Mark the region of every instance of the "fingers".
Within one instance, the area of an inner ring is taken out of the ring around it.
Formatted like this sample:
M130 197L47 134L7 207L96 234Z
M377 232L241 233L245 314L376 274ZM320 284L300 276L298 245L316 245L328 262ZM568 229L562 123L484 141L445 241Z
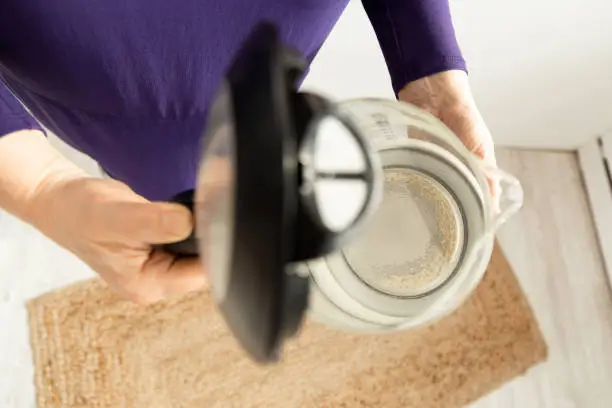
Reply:
M193 217L189 209L179 204L169 203L153 203L145 202L119 202L108 206L103 210L112 213L100 218L110 223L105 228L122 235L122 239L126 239L135 243L158 244L176 242L188 237L193 229Z
M145 304L155 303L173 295L184 294L205 289L208 281L206 275L199 258L176 258L162 251L154 251L149 259L143 266L142 270L128 282L122 282L121 290L125 296L136 303Z
M143 279L149 279L164 288L167 295L174 294L180 294L203 289L207 283L207 278L199 257L192 257L178 258L161 251L154 251L142 270Z

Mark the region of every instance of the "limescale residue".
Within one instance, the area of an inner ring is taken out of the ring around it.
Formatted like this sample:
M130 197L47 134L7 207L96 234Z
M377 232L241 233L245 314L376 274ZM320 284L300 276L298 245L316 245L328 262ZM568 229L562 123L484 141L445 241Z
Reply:
M431 291L446 281L456 266L462 244L463 228L461 213L452 195L433 178L420 172L404 168L385 169L384 197L380 207L360 237L344 251L347 260L357 275L368 284L380 291L397 296L417 296Z

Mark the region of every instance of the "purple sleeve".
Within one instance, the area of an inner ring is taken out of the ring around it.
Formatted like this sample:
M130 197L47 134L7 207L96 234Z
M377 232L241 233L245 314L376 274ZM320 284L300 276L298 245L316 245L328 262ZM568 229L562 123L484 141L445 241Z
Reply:
M456 38L451 16L448 0L361 0L375 31L389 70L394 90L396 94L408 83L417 79L437 73L454 69L467 71L466 65Z
M19 130L32 129L42 130L42 127L38 123L27 111L0 80L0 137Z

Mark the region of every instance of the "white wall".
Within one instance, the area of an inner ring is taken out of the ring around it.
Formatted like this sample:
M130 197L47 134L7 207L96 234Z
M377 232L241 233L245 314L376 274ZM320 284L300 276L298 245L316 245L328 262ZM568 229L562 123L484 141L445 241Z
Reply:
M451 0L457 32L469 64L471 80L477 99L498 144L512 146L554 148L576 148L592 137L612 128L612 0L514 0L510 1L472 0ZM375 96L392 97L387 71L372 30L358 0L353 0L315 62L305 88L321 90L338 99L361 96Z
M314 90L335 99L346 99L367 96L393 98L393 93L389 77L383 56L372 28L359 0L352 0L313 63L309 74L303 85L303 89Z

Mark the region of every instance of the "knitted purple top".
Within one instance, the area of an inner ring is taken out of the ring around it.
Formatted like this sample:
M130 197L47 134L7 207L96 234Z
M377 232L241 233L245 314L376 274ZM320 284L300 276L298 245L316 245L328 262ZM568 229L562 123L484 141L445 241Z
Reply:
M94 158L112 176L127 183L137 192L152 200L167 200L176 193L194 187L199 141L209 103L235 51L256 23L265 19L276 23L285 42L297 48L312 61L346 6L348 0L90 0L86 1L6 0L0 4L0 136L20 129L39 128L41 123L69 144ZM448 0L361 0L377 35L396 92L411 80L450 69L465 69L450 17Z

